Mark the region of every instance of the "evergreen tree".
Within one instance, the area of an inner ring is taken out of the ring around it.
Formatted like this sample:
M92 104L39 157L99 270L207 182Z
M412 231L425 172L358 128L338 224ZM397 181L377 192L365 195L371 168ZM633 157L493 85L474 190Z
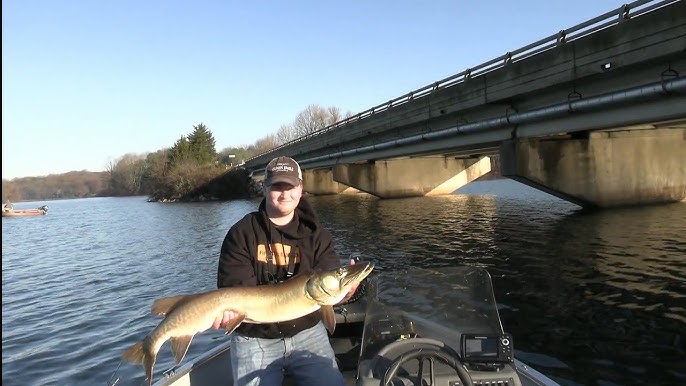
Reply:
M194 126L194 131L188 138L188 140L193 157L199 165L213 164L217 159L217 154L215 146L215 140L211 132L203 123Z
M168 155L168 161L171 167L178 165L184 164L188 161L194 158L192 149L190 141L185 136L181 136L174 144L170 149Z

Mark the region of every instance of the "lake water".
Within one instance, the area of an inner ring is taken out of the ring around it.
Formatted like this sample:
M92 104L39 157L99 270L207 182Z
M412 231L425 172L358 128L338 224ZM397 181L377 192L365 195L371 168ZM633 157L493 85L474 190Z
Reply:
M686 384L686 203L595 212L591 212L509 180L473 182L451 196L380 200L364 194L310 197L325 226L331 231L341 257L356 254L376 262L378 269L472 265L486 267L492 275L503 325L515 338L515 356L564 385L625 385ZM113 377L121 378L118 385L143 385L144 368L120 362L120 353L151 331L160 320L148 314L154 298L215 289L218 251L226 231L236 221L257 206L259 200L180 204L147 203L144 197L51 200L47 216L2 219L2 375L3 385L107 385ZM208 331L195 338L187 357L194 357L225 336L220 331ZM155 379L173 363L167 343L160 352L155 369ZM47 203L16 203L15 208L31 208Z

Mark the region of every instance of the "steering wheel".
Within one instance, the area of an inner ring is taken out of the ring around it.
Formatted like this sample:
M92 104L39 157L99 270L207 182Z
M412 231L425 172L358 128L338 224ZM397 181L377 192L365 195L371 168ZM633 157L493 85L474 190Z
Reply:
M427 386L436 385L433 361L438 360L453 369L457 374L463 386L469 386L474 385L471 377L455 352L441 342L430 339L416 338L422 341L422 343L431 345L435 347L425 347L415 348L399 355L388 367L379 386L392 386L392 380L397 376L399 371L405 363L416 359L419 363L419 370L418 375L412 383L416 386L421 386L426 385L421 381L424 379L423 370L423 365L425 361L429 360L429 382ZM415 346L414 338L400 341L394 343L396 351L399 346L409 345Z

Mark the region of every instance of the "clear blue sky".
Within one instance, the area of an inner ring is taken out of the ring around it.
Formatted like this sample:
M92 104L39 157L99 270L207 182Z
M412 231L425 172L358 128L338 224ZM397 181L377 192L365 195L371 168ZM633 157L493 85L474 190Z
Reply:
M142 154L171 146L177 139L192 132L193 126L203 122L214 134L218 151L230 146L248 145L290 123L310 104L339 107L343 112L357 113L575 25L622 5L622 0L420 1L284 1L280 2L226 1L119 0L115 1L2 0L2 177L6 179L64 173L73 170L103 171L108 163L128 153Z

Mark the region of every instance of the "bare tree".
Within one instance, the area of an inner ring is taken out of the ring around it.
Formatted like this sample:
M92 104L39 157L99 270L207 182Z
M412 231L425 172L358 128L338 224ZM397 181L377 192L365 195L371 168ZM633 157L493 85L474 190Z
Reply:
M97 196L106 194L107 173L103 172L89 172L85 170L81 171L73 171L62 174L51 174L47 176L14 178L10 181L3 179L3 203L7 200L15 201L26 200L58 199L69 198L81 198Z
M267 136L259 139L255 143L255 148L257 155L268 151L278 146L279 145L277 139L276 135L271 134Z
M23 199L21 192L19 188L18 184L14 183L14 180L13 181L2 179L2 202L4 203L8 201L19 201Z
M279 129L276 134L276 140L279 145L284 144L296 138L295 130L292 125L282 125Z
M334 124L338 122L342 119L342 114L340 108L333 106L327 108L328 116L327 126L333 125Z
M307 108L298 114L293 124L297 137L301 137L322 129L326 127L327 125L329 115L326 109L320 106L312 104L312 105L307 106Z
M118 195L133 195L139 193L141 186L141 182L144 172L146 164L146 158L147 154L139 155L128 153L121 157L116 161L112 161L107 164L106 168L109 175L111 189L113 194Z

